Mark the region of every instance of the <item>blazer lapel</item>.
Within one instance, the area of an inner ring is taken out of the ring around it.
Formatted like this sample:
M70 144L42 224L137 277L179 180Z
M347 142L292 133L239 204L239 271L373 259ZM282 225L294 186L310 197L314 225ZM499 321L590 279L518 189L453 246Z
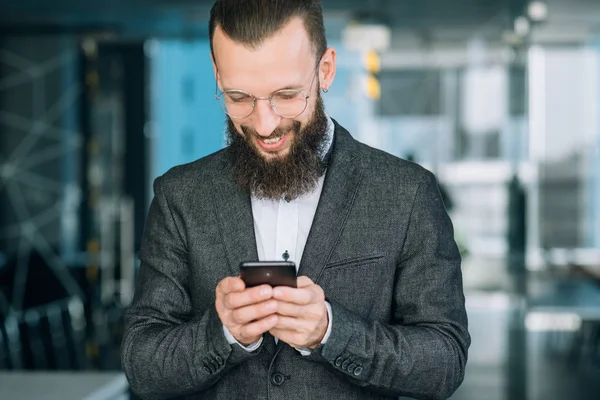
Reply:
M216 213L220 225L223 242L226 252L225 256L229 265L231 273L235 276L239 275L239 264L243 261L258 261L258 257L251 203L249 194L238 188L226 154L222 166L213 178L213 185Z
M306 275L316 284L323 269L331 256L333 250L339 239L357 192L362 176L356 143L347 131L335 122L335 128L334 147L326 174L324 185L299 268L298 275Z

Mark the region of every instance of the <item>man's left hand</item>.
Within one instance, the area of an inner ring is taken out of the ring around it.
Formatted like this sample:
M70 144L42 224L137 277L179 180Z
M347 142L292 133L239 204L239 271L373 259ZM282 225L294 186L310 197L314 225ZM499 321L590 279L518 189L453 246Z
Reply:
M328 324L328 316L323 289L314 283L306 276L297 277L297 288L281 286L274 288L273 297L278 303L277 309L278 323L269 331L273 336L295 348L307 348L314 349L320 344L327 330Z

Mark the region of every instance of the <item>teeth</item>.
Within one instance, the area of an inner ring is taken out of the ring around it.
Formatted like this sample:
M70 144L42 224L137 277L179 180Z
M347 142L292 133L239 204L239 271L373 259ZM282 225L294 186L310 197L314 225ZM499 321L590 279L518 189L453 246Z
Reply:
M273 144L279 142L281 139L281 137L276 137L278 138L268 139L262 139L264 143L269 144Z

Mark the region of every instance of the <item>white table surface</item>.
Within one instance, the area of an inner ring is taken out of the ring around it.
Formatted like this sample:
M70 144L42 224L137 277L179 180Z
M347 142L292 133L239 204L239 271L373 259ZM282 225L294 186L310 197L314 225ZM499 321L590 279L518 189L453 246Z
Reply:
M0 371L0 400L7 400L113 400L127 398L123 396L128 387L125 376L120 372L94 372L46 371Z

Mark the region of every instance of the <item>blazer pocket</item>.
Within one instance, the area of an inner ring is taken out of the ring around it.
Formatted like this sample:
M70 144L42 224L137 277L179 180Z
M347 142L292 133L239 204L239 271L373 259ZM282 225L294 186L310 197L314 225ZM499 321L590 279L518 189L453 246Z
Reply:
M359 315L366 318L381 314L380 304L390 297L389 293L393 284L393 280L389 271L395 269L387 261L383 253L349 258L329 264L323 270L317 282L324 290L326 299L337 303Z
M375 254L366 256L356 257L346 259L332 263L325 266L324 270L339 269L344 268L349 268L359 266L364 266L376 263L381 259L384 258L384 254Z

